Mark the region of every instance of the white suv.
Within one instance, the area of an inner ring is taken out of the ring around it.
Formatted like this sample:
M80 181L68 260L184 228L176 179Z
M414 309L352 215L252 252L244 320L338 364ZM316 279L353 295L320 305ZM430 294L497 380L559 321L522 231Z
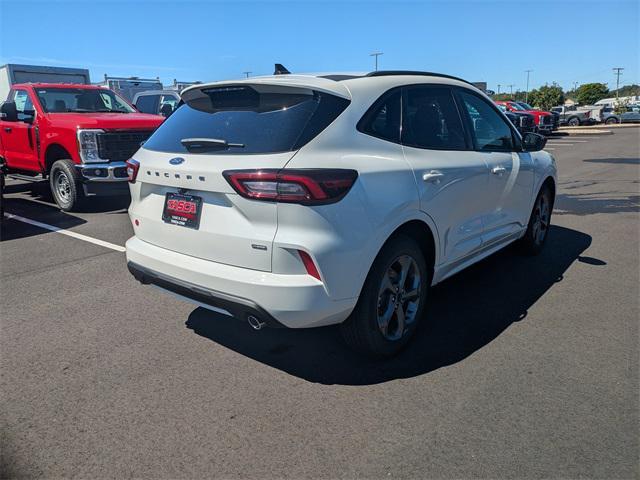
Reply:
M128 268L143 284L154 284L205 307L247 320L257 330L265 325L298 328L340 323L345 338L355 349L383 356L393 355L404 346L422 319L429 287L517 240L527 253L539 253L547 236L555 192L556 170L554 158L543 150L545 138L533 133L523 137L484 93L465 81L445 75L417 72L377 72L363 75L278 75L194 86L182 92L182 104L129 161L132 201L129 211L135 234L126 244Z

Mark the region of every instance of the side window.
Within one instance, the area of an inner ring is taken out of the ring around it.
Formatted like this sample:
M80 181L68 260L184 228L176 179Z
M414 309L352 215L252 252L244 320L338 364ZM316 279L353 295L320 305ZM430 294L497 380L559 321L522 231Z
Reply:
M136 103L136 107L140 112L145 113L154 114L158 114L158 108L160 96L158 95L142 95L137 99Z
M475 95L461 90L459 94L468 116L469 123L472 128L472 133L475 139L478 150L487 151L510 151L514 150L512 131L508 124L502 118L486 101Z
M364 133L396 143L400 142L401 102L401 92L399 88L394 91L384 94L372 107L365 115L358 125L358 130Z
M164 116L167 117L173 113L177 106L178 100L174 96L170 95L161 95L160 102L159 113Z
M27 91L23 90L16 90L13 97L13 101L15 102L19 121L32 121L35 115L35 111L31 100L29 96Z
M403 108L402 137L401 141L405 145L421 148L432 149L463 150L467 148L463 126L451 91L448 87L430 86L415 86L406 88L404 98Z

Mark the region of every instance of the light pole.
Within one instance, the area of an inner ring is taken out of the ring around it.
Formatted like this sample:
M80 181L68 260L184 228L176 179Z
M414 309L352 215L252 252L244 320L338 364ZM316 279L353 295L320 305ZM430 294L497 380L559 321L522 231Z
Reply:
M369 55L375 57L375 71L379 70L378 69L378 57L381 55L383 55L383 52L374 52Z
M534 70L525 70L526 74L527 72L526 88L525 99L525 103L528 103L528 97L529 83L530 73Z
M577 80L575 83L574 81L574 89L573 87L574 94L576 92L578 84Z
M620 75L622 74L622 70L624 70L624 68L620 67L617 67L613 68L614 73L616 76L616 103L619 103L619 83Z
M498 84L497 86L498 88L497 93L499 96L500 92L501 84Z
M507 86L510 88L510 94L513 100L513 90L514 84L510 84L510 85Z
M251 71L245 71L241 73L245 74L246 78L249 78L249 74L253 72Z

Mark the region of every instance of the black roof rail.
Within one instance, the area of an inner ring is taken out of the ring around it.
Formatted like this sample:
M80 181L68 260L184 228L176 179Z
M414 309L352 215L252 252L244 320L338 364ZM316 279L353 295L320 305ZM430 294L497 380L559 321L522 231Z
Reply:
M378 71L371 72L365 75L367 77L387 76L402 75L431 76L452 79L466 83L475 87L472 82L470 82L461 78L445 74L437 73L433 72L402 70L382 70Z

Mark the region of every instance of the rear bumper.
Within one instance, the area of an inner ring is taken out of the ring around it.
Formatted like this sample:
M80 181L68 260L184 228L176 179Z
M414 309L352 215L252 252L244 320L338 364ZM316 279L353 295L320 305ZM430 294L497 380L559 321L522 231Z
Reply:
M126 244L126 253L129 270L142 283L153 284L205 307L224 310L242 320L246 320L248 315L253 315L269 326L295 328L305 328L339 323L346 319L354 308L357 298L332 301L322 283L309 275L285 275L253 270L222 264L185 255L149 244L133 236Z

